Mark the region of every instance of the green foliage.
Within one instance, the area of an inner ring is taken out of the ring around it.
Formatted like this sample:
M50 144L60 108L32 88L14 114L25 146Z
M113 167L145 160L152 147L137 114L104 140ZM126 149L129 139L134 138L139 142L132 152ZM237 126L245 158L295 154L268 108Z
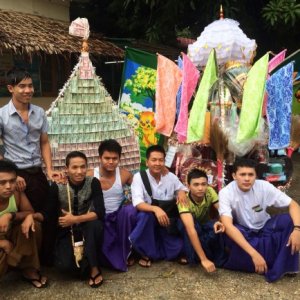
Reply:
M156 86L156 70L142 66L137 69L135 73L131 78L126 80L125 85L125 87L131 91L134 96L139 96L141 95L148 96L153 99L154 97L155 90Z
M137 38L145 39L152 42L160 42L176 38L175 25L177 22L181 23L182 16L195 9L197 0L127 0L123 1L119 0L111 0L110 9L116 12L117 8L119 12L119 17L117 21L121 26L122 28L126 28L130 31L134 31ZM177 26L181 28L186 26Z
M192 38L193 36L192 32L191 31L189 26L188 26L184 28L180 29L176 26L175 25L176 36L179 37Z
M171 45L175 43L177 37L187 37L196 39L207 25L219 18L220 5L222 4L225 18L231 18L238 21L242 30L250 38L256 39L258 46L258 56L269 50L278 51L284 48L288 48L290 52L299 48L299 33L300 7L299 0L218 0L212 1L202 0L91 0L71 0L71 20L78 16L88 17L93 31L99 31L110 37L141 39L156 43Z
M297 4L297 0L270 0L266 6L262 9L262 15L266 22L269 26L274 27L280 26L284 24L286 26L294 26L296 22L300 20L300 4Z

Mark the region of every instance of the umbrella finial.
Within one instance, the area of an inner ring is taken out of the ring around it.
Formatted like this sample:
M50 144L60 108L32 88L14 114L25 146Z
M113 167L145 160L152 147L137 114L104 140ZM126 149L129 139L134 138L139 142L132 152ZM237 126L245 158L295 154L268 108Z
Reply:
M220 20L223 20L224 18L224 16L222 4L220 6Z

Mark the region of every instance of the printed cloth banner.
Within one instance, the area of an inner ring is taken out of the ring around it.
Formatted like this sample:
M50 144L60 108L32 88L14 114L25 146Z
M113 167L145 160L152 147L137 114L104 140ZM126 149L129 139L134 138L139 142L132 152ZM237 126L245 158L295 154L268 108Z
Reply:
M176 119L178 119L179 114L180 110L181 100L182 84L182 82L178 90L176 98ZM177 64L181 71L183 68L183 61L181 57L179 56L178 55L178 60Z
M183 75L182 84L180 108L179 116L174 131L177 132L178 142L183 143L185 142L187 137L188 119L188 106L194 92L196 88L200 74L198 70L188 57L188 56L182 53L183 59Z
M182 72L175 63L171 60L159 54L158 55L157 73L156 88L156 95L155 104L156 110L155 114L156 126L156 131L169 137L172 133L175 121L176 109L176 96L180 85L182 80Z
M286 53L287 49L284 50L276 55L269 61L268 66L268 73L270 74L285 58ZM265 116L266 114L267 107L267 103L268 97L266 92L265 95L263 104L262 115ZM269 74L268 79L270 76Z
M156 55L132 48L127 47L126 50L125 59L121 84L121 89L119 101L119 108L127 117L128 121L132 124L139 139L141 159L141 165L143 169L145 166L145 156L146 150L149 146L157 144L160 140L160 135L156 132L154 115L155 103L157 57Z
M268 70L268 66L269 54L267 53L255 63L248 73L247 79L244 86L244 90L239 125L237 135L237 143L241 143L246 141L258 135L260 120L262 113L262 108L264 96L266 79Z
M190 112L190 116L188 122L188 128L187 141L188 143L198 141L203 139L204 134L205 122L205 118L210 89L217 79L217 74L218 70L217 66L215 49L213 49L210 54L208 59L207 64L202 77L191 111Z
M268 103L267 106L267 115L269 123L269 149L273 150L285 148L289 146L290 142L291 118L291 110L293 95L293 68L294 64L291 62L274 73L267 82Z

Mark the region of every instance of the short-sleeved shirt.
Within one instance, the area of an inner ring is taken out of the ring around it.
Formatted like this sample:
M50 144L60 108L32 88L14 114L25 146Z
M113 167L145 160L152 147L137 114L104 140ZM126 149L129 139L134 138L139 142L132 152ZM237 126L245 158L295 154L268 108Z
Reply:
M253 230L259 230L264 227L265 223L270 219L270 215L266 211L267 207L271 206L278 207L285 207L289 206L291 202L291 198L285 194L268 182L263 180L256 180L250 191L244 192L238 188L236 181L233 181L219 192L219 212L220 216L227 216L233 218L234 222Z
M164 176L161 176L160 182L158 184L154 177L150 173L147 168L146 172L148 176L152 191L153 197L154 199L163 200L170 200L174 199L176 193L180 190L188 191L187 189L180 181L177 176L170 172ZM132 196L132 202L134 206L136 206L141 203L145 202L151 205L151 199L146 190L143 183L140 173L136 173L133 178L131 186Z
M0 110L0 137L2 138L5 150L4 157L14 162L21 169L39 166L41 166L42 162L40 143L40 138L42 133L47 133L48 127L47 119L44 111L42 108L32 104L29 105L28 120L28 124L24 123L17 111L11 100L7 105L3 106Z
M18 211L18 208L16 203L15 196L13 195L9 198L9 202L7 208L6 208L2 211L0 211L0 216L1 216L7 213L16 212Z
M202 224L203 224L209 221L209 215L210 209L212 205L218 202L218 196L214 189L212 187L208 187L203 199L200 203L195 202L192 198L189 192L188 199L188 205L186 206L181 205L183 204L178 204L178 210L180 214L185 213L191 213L196 220Z

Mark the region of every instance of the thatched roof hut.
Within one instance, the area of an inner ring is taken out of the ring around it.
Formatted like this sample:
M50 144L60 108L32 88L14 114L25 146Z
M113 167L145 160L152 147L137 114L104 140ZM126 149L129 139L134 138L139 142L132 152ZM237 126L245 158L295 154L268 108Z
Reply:
M69 23L40 16L19 12L0 9L0 54L4 49L11 50L17 54L25 54L29 55L36 54L57 54L66 55L80 52L82 41L80 38L69 35L68 31ZM91 34L89 40L89 53L118 59L124 57L124 51L112 43L108 42L100 35Z

